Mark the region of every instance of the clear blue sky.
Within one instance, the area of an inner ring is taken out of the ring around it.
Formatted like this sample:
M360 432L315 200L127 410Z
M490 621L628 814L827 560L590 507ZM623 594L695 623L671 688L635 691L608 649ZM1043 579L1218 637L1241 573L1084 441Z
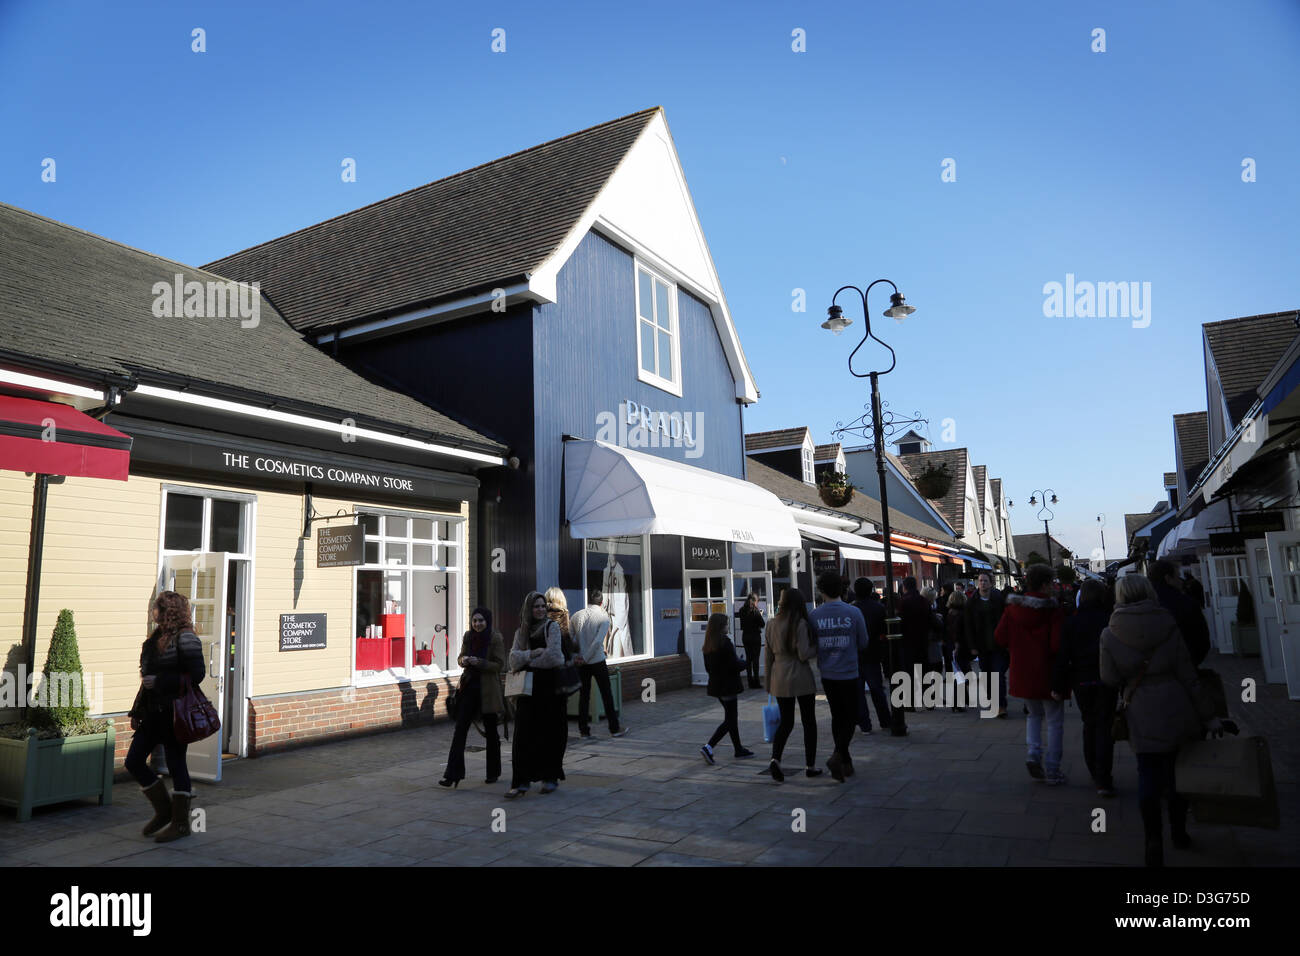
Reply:
M1173 469L1172 413L1205 409L1200 323L1299 307L1300 5L1296 0L1046 3L771 4L660 3L651 9L591 4L287 3L0 2L0 200L187 263L203 262L510 152L652 105L663 105L736 323L763 396L746 414L749 431L806 424L823 443L837 422L861 414L867 390L843 368L855 340L819 329L831 293L841 285L891 277L919 310L904 325L879 320L900 364L882 385L895 410L927 416L937 446L965 445L1018 503L1046 484L1062 498L1053 532L1081 553L1097 545L1095 514L1105 511L1108 551L1119 553L1125 512L1144 511L1161 496L1161 473ZM1124 318L1044 318L1042 287L1070 272L1080 280L1150 282L1151 326L1139 330ZM1017 533L1042 529L1023 506L1013 514ZM358 159L358 183L339 181L343 156ZM57 183L40 182L43 158L56 158ZM192 28L206 29L207 53L191 53ZM506 53L490 52L494 27L506 29ZM807 290L808 312L791 311L793 289ZM1257 182L1241 182L1243 158L1257 161ZM1091 52L1093 28L1106 30L1106 53ZM956 160L956 182L940 182L944 159ZM806 30L806 53L791 51L794 29ZM941 441L943 419L954 419L956 442ZM878 314L888 303L878 286L871 305Z

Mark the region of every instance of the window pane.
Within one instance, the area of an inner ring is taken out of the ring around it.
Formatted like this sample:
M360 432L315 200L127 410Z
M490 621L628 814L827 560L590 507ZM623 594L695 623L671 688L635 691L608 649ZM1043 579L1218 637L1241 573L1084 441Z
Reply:
M649 318L653 318L652 278L644 271L638 271L639 299L639 307L640 315Z
M384 534L389 537L400 537L404 538L409 536L409 519L403 517L385 516L384 523Z
M646 654L647 642L647 608L643 607L643 556L640 537L623 537L589 541L586 556L586 585L588 589L599 588L604 596L604 608L611 620L611 627L606 639L606 653L609 660Z
M164 540L165 550L190 551L201 550L203 498L197 496L168 493L167 498Z
M378 542L365 542L364 547L364 560L366 564L379 564L379 546Z
M640 321L641 341L641 366L643 370L656 374L655 349L655 327L648 322Z
M229 552L242 553L242 506L241 502L219 499L212 499L211 510L209 541L209 550L217 552Z
M429 544L414 544L412 547L413 550L412 563L416 565L428 566L434 564L434 546Z
M663 283L655 281L655 296L656 322L663 329L671 329L671 315L668 298L668 286Z
M407 543L385 543L384 550L384 563L387 565L404 565L408 563Z
M412 526L412 537L417 539L426 540L431 540L434 535L434 523L432 519L422 518L413 519Z
M671 338L669 334L661 331L658 335L659 343L659 350L660 376L670 380L674 379Z
M378 536L380 532L379 519L378 515L368 514L360 515L360 522L363 528L365 535L374 536Z

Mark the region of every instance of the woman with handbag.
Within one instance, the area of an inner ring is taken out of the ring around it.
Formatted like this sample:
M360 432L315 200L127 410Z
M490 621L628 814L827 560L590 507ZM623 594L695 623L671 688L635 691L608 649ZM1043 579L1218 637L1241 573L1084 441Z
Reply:
M754 752L744 748L740 741L738 725L738 696L745 690L740 675L747 664L736 655L734 644L727 636L729 617L722 613L714 613L708 619L702 653L708 676L707 694L719 699L724 711L724 718L707 743L700 748L701 755L711 765L715 764L713 746L729 733L733 744L736 759L744 759L755 756Z
M533 591L528 594L521 608L520 622L509 657L509 665L513 676L523 675L523 692L516 697L517 714L512 754L512 784L505 797L513 799L525 794L533 781L542 781L541 793L552 793L564 777L562 766L567 725L564 696L557 693L557 676L564 663L561 626L548 616L548 604L543 594Z
M768 625L765 667L768 692L776 699L780 714L780 721L773 737L772 756L766 773L779 782L785 779L780 762L784 747L793 728L796 700L798 704L803 733L807 777L818 777L824 772L816 766L817 730L815 712L817 680L811 663L817 659L818 648L811 636L811 626L802 594L793 588L783 591L778 611Z
M500 676L505 666L504 640L500 632L493 629L491 611L479 606L473 610L470 620L471 629L463 636L458 663L463 669L457 694L454 735L443 778L437 782L443 787L456 787L465 776L464 751L469 728L476 717L481 716L487 745L487 766L485 784L495 783L501 772L501 750L497 727L498 716L505 708Z
M1222 726L1199 691L1191 656L1171 614L1160 606L1154 589L1147 577L1130 573L1116 583L1116 606L1100 639L1099 677L1104 684L1121 689L1120 712L1115 718L1114 739L1127 739L1137 759L1139 783L1139 804L1145 837L1145 865L1163 866L1161 799L1168 799L1172 839L1175 848L1186 849L1192 844L1186 829L1188 802L1177 794L1174 770L1177 752L1183 744L1203 738L1205 732L1222 733Z
M129 715L133 736L125 762L125 768L137 781L154 809L154 816L141 832L147 837L157 833L156 842L167 842L190 835L191 782L186 762L187 744L178 742L174 728L174 704L185 692L183 676L196 688L206 674L201 643L194 631L190 606L187 597L172 591L163 591L151 602L150 613L155 628L142 647L140 660L141 686ZM148 758L158 744L163 745L168 769L174 782L175 792L168 796L166 782L148 767Z

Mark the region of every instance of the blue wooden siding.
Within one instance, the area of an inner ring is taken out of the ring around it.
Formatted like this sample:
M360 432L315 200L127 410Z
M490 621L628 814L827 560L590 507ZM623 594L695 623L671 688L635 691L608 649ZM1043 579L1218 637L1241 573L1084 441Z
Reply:
M537 575L540 582L558 581L562 562L568 583L570 569L579 567L582 550L561 527L562 435L595 439L602 411L617 416L622 401L644 404L656 411L690 413L692 422L702 418L697 458L691 449L668 447L638 449L729 476L744 477L742 422L733 378L707 305L679 289L677 299L683 390L682 398L639 381L637 369L635 267L632 255L593 231L586 236L558 275L557 303L534 307L534 426L537 523ZM655 651L659 654L660 628L656 622Z

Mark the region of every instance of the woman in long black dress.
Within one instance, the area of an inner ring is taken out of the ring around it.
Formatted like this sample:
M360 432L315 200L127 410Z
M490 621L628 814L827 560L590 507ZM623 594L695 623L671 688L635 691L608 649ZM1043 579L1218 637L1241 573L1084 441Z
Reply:
M485 784L495 783L501 772L501 751L497 728L498 716L504 708L500 675L505 663L504 641L502 635L492 628L492 614L487 608L477 607L471 614L471 629L463 636L458 664L463 668L459 686L459 707L453 739L444 775L438 785L455 788L466 775L464 753L469 727L476 717L482 716L487 747L487 764Z
M520 622L509 657L510 670L516 673L522 671L532 673L531 693L517 697L516 725L512 751L512 784L505 796L512 799L526 793L534 781L542 781L541 793L553 792L563 778L563 738L558 728L566 726L566 699L556 693L556 676L564 662L560 625L549 618L547 601L541 593L534 591L528 594L521 609Z

